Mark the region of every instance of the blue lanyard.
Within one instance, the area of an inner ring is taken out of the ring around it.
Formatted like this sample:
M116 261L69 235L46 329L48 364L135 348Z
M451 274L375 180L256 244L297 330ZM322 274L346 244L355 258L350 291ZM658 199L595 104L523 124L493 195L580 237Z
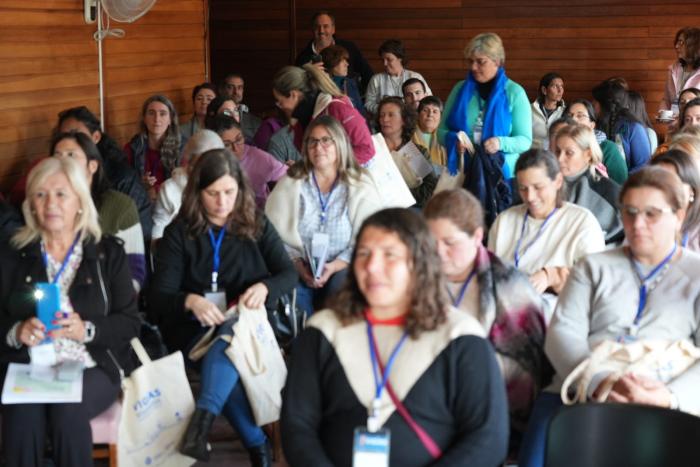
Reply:
M376 389L375 396L375 401L377 401L381 398L381 394L388 380L388 377L396 357L400 349L408 336L408 332L404 332L401 338L390 355L382 375L381 376L378 361L378 353L375 344L373 332L373 325L367 321L367 331L370 350L370 354L375 382Z
M218 275L220 264L220 252L221 246L225 233L226 229L222 227L216 239L211 228L208 229L208 232L212 246L213 250L213 266L211 282L212 291L217 293L218 287Z
M535 237L531 242L527 244L523 250L522 255L519 254L520 247L522 242L526 227L527 223L527 219L530 213L526 210L523 221L523 224L521 229L520 236L517 242L514 254L514 259L515 267L518 268L520 260L534 243L538 240L549 220L551 219L558 209L555 207L547 216L544 221L540 226Z
M652 278L658 273L672 260L677 248L677 244L674 243L672 250L659 264L654 267L650 273L645 276L642 275L630 252L630 260L641 283L639 294L639 302L636 315L633 323L635 327L638 326L640 320L643 314L643 311L646 305L648 292L646 282Z
M467 278L459 291L459 294L456 299L452 294L448 288L448 293L453 302L453 306L458 308L462 301L470 283L476 273L476 264L473 268L469 274Z
M682 236L682 247L687 247L689 236L688 232L684 232Z
M64 271L71 257L75 247L79 241L80 237L80 233L78 233L74 241L70 247L58 271L51 282L56 285L61 275ZM42 242L42 256L45 268L48 266L48 255L46 252Z
M320 222L322 227L325 225L326 217L326 212L333 192L337 184L337 178L333 183L331 187L330 191L325 199L322 194L319 186L316 179L314 172L312 170L312 179L314 184L317 191L319 201L321 208Z

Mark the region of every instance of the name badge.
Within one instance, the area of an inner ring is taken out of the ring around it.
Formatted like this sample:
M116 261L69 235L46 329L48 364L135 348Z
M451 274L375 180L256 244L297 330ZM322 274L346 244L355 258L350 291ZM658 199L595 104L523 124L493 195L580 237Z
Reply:
M47 367L54 366L57 362L57 357L53 342L43 343L29 348L30 360L32 366Z
M353 467L389 467L390 442L390 431L387 429L382 429L375 432L368 431L366 427L359 427L354 430L353 453Z
M211 291L204 294L204 298L216 305L223 314L227 311L227 305L226 296L225 292L211 292Z

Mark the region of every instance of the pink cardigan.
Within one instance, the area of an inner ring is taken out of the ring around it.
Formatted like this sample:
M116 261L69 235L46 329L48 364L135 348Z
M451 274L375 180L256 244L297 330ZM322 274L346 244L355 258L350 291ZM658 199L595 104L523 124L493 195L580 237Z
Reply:
M349 136L350 142L354 152L355 158L359 164L363 166L369 162L373 157L375 153L372 137L364 117L354 108L350 100L346 96L338 97L333 97L325 93L320 93L316 101L312 119L314 119L321 115L330 115L340 122Z
M679 89L680 82L682 75L682 66L680 62L677 61L668 67L668 75L665 87L664 97L662 99L659 108L661 110L663 109L670 110L673 101L677 99L682 90L693 87L700 89L700 68L694 71L687 80L681 89Z

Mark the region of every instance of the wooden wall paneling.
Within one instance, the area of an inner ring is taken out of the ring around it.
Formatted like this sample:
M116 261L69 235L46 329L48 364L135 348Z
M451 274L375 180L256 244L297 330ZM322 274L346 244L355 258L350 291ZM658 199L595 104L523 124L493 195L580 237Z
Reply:
M97 26L83 23L83 0L3 0L0 4L0 186L5 191L30 159L47 154L50 135L58 113L69 106L86 105L98 115L99 109L97 44L92 38ZM186 120L191 112L191 88L206 78L205 0L160 0L148 14L132 24L111 23L111 27L125 29L126 35L124 39L109 38L104 41L105 91L105 120L108 130L123 144L136 131L140 108L144 99L155 92L169 95Z
M338 37L355 41L377 73L382 70L377 50L383 40L394 37L404 40L411 61L407 67L423 74L436 94L444 100L457 80L464 79L467 64L462 55L463 48L474 35L487 31L496 32L503 38L506 50L506 69L510 77L524 86L531 100L535 98L540 77L549 71L559 71L565 78L565 99L590 98L590 89L608 76L624 76L632 88L644 94L649 112L654 112L662 96L667 68L675 59L672 43L676 30L687 25L700 24L700 4L693 0L672 0L668 3L657 0L585 0L569 3L551 0L385 0L380 3L368 0L296 0L296 49L301 50L311 37L309 19L316 10L329 10L335 14ZM274 72L289 61L285 55L289 49L278 43L288 35L281 17L286 1L267 2L264 9L258 3L247 0L233 4L222 0L212 0L212 10L227 21L217 22L212 13L212 66L217 69L217 60L230 61L235 56L253 78L246 91L255 108L271 106L269 84ZM267 52L262 60L257 54L262 51Z

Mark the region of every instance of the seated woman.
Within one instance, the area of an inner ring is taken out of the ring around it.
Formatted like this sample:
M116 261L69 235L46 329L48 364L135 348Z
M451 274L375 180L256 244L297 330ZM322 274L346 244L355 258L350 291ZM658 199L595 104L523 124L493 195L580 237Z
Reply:
M515 167L518 188L523 204L511 207L498 216L489 233L488 248L499 257L514 264L516 268L528 275L533 286L540 294L550 289L556 293L560 292L566 281L570 269L579 258L603 250L605 246L604 236L598 221L588 209L564 201L563 196L564 179L557 160L553 154L544 150L530 150L521 155Z
M531 286L525 276L514 268L505 264L482 245L485 228L483 210L478 200L464 189L442 191L431 198L424 210L424 215L431 231L437 242L437 249L442 261L442 268L447 280L447 289L454 307L476 318L481 324L494 348L505 381L509 404L511 435L511 451L516 451L521 437L524 432L534 400L540 392L550 382L551 368L543 352L545 329L543 299Z
M353 431L359 428L390 430L389 465L407 467L435 465L497 466L505 460L508 440L508 418L505 388L491 345L481 337L483 329L469 314L459 312L450 306L434 242L424 220L412 209L386 209L368 217L360 230L347 282L330 307L311 317L292 354L284 394L281 420L282 440L286 460L293 466L353 466ZM415 435L421 429L423 436Z
M309 315L324 298L338 290L345 278L356 234L365 218L381 207L378 192L372 179L355 161L349 139L340 123L331 116L322 116L311 122L307 131L302 149L303 159L289 169L286 176L280 179L267 200L265 212L279 233L300 277L297 287L297 305ZM308 255L317 256L314 252L314 243L326 243L325 265L322 270L311 269Z
M207 129L212 129L215 118L219 115L225 115L234 119L238 122L240 122L240 116L237 105L232 97L226 96L216 96L209 104L207 108L205 120L205 125Z
M111 188L104 172L102 158L97 148L90 138L82 133L63 133L56 136L52 142L50 152L53 157L64 158L70 158L77 161L86 177L90 188L92 200L97 210L99 223L102 233L118 237L123 243L123 247L128 259L128 263L132 276L135 290L139 292L145 282L146 276L145 248L143 234L135 204L128 196Z
M144 102L141 113L140 132L133 137L124 147L128 162L135 168L141 177L152 202L155 201L160 186L166 179L170 178L172 170L179 165L181 150L186 141L180 134L177 113L173 104L168 98L162 95L155 95L150 97Z
M275 76L273 80L273 95L279 108L295 123L291 124L292 136L295 147L301 151L306 129L313 120L321 116L328 115L339 121L343 126L349 138L355 158L360 165L364 166L368 164L373 157L375 152L371 134L364 118L360 112L354 108L349 98L340 91L327 74L314 65L308 64L301 68L292 66L283 67Z
M406 69L408 60L405 48L401 40L395 39L390 39L383 42L378 49L378 53L382 61L384 68L384 72L375 74L370 80L368 84L365 96L365 107L370 114L374 115L377 113L380 101L385 97L390 96L403 97L402 88L403 83L410 78L416 78L425 83L427 95L432 95L432 91L427 84L427 82L420 73Z
M131 368L129 340L138 334L140 322L127 258L118 240L102 234L83 166L70 158L48 158L39 163L29 174L26 197L22 207L26 223L1 249L0 271L0 348L3 376L7 369L7 362L29 363L29 348L46 343L59 362L78 361L84 365L81 403L3 405L2 410L2 441L6 466L44 466L45 438L51 439L54 466L65 467L93 465L90 420L104 411L116 401L121 391L120 377ZM35 294L37 283L56 283L60 290L60 310L55 317L56 329L48 332L45 326L35 315Z
M274 304L278 298L292 288L297 278L295 271L273 226L255 207L254 194L235 156L227 150L213 149L201 155L189 177L178 217L167 227L158 247L150 298L166 345L170 351L182 350L185 355L206 331L205 327L222 325L225 321L224 313L231 304L241 302L251 309ZM255 466L271 466L268 442L264 433L255 423L238 372L224 352L229 343L217 338L201 362L201 391L180 452L200 460L208 460L207 437L215 417L221 412L237 431ZM217 332L230 334L230 320L227 326L222 326Z
M594 107L597 106L599 127L605 132L608 138L615 142L626 160L629 172L632 173L648 163L652 154L649 136L645 127L628 109L628 92L619 81L610 79L602 82L592 89L592 93L594 100Z
M183 150L181 160L182 166L174 169L171 177L162 184L153 210L153 227L152 238L154 242L162 237L165 229L172 221L179 212L182 202L182 196L186 186L189 174L194 166L199 156L205 152L214 149L224 149L224 143L214 131L203 129L195 133L187 142Z
M694 126L700 126L700 98L695 98L686 103L680 115L679 123L682 129L688 128Z
M345 48L339 45L332 45L323 49L320 54L323 61L324 68L335 84L345 95L349 97L353 105L361 114L365 115L365 110L357 80L354 76L348 76L349 60L349 53Z
M436 175L439 176L443 168L447 163L447 157L445 148L440 143L437 131L442 117L443 105L442 101L436 96L427 96L420 100L417 110L418 114L417 127L412 138L412 142L421 149L427 155L433 166Z
M122 149L114 139L102 131L100 120L85 106L66 109L58 114L58 121L54 134L73 132L79 132L90 136L96 145L103 159L105 174L113 189L129 196L135 203L139 213L140 222L145 240L150 240L152 227L151 210L151 203L143 184L136 170L128 164L126 157Z
M266 152L255 147L247 145L240 126L235 119L226 115L218 115L213 120L211 127L221 138L225 147L236 156L255 194L255 199L257 207L262 210L270 192L270 186L275 184L278 180L286 174L288 167Z
M602 152L591 129L582 125L569 125L559 130L555 138L555 145L551 152L556 154L565 183L566 201L584 207L591 211L598 221L603 231L606 243L615 243L623 240L623 230L618 205L620 186L612 180L601 175L597 169L602 159Z
M639 339L689 340L700 346L697 303L700 299L700 284L696 279L700 264L700 256L676 244L682 229L687 201L680 180L671 172L658 167L648 167L630 175L621 192L622 215L627 246L583 258L572 270L570 279L562 292L545 340L545 351L556 371L553 384L537 400L521 455L519 466L542 466L547 423L556 408L561 405L559 393L563 381L577 365L590 356L593 348L604 340L629 341ZM700 409L700 394L697 390L700 366L696 364L667 384L638 375L626 374L615 381L607 401L653 405L697 413ZM587 390L588 397L599 400L597 389L608 384L609 373L602 372L593 376Z
M695 252L700 252L700 172L697 167L691 156L680 150L670 150L653 158L650 165L660 167L675 173L680 179L686 192L687 205L685 207L686 216L683 223L681 241L683 247Z
M422 146L415 145L412 140L416 127L416 115L413 109L401 99L397 97L385 97L380 103L377 109L376 123L395 161L400 161L397 165L416 202L416 207L422 207L432 195L438 180L430 164L427 153ZM414 165L409 159L421 157L426 161L417 161L423 163L426 173L422 174L416 173Z
M648 115L646 108L646 103L643 96L638 91L628 90L627 93L628 108L630 112L635 118L638 121L643 125L648 136L650 143L651 154L654 154L658 147L658 136Z
M596 128L597 122L595 110L592 103L585 99L579 99L570 103L565 111L565 115L571 118L577 123L588 127L593 130L597 141L602 151L602 161L610 178L621 186L628 177L628 170L625 158L620 151L615 143L609 140L604 132Z
M538 96L532 103L532 148L539 148L548 149L548 132L550 125L564 114L565 105L563 99L564 87L563 78L558 73L550 72L543 76L540 81L538 89Z
M206 82L194 87L192 94L193 111L194 111L192 118L188 122L181 125L180 130L182 137L186 140L192 137L198 131L205 128L205 120L209 103L217 96L217 90L213 83Z

